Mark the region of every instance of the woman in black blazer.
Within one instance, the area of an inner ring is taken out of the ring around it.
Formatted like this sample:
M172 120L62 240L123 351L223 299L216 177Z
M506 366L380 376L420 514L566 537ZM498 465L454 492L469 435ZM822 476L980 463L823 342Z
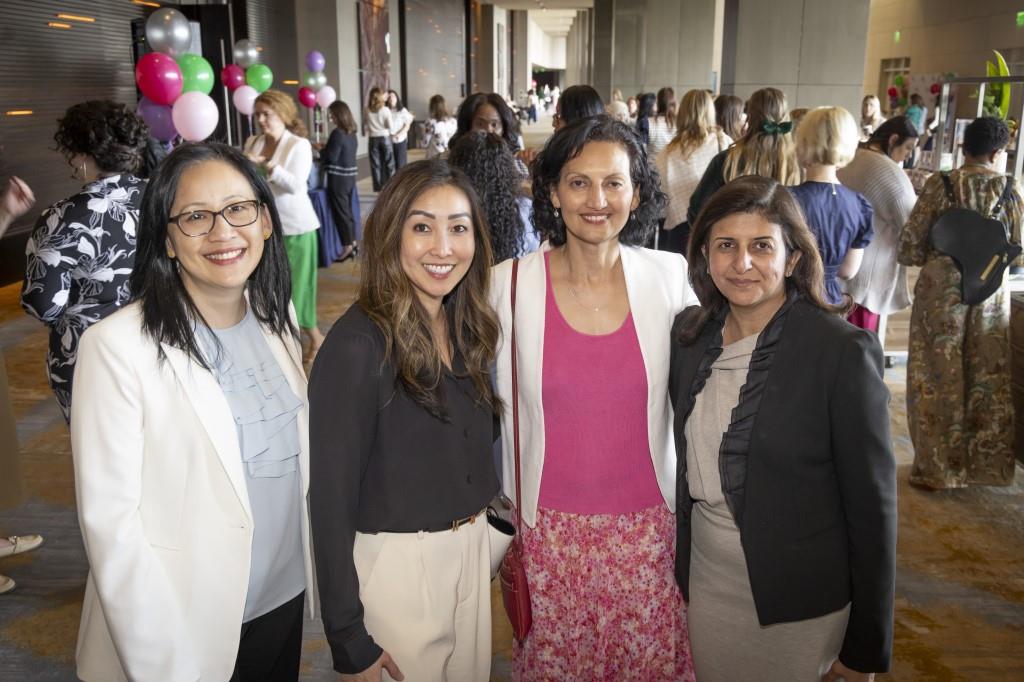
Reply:
M789 191L772 179L747 175L716 192L697 219L688 250L692 284L702 304L683 311L674 324L670 382L679 468L677 483L677 577L687 602L696 677L702 681L761 679L866 681L889 668L892 644L896 529L895 466L889 433L888 392L884 384L882 352L875 335L847 324L823 299L823 269L813 237Z

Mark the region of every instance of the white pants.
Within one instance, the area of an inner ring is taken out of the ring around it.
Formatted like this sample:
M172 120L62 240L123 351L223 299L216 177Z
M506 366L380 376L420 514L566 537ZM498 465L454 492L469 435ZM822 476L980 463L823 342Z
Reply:
M376 643L392 656L408 682L484 682L489 679L491 656L491 622L488 524L485 514L480 514L475 521L454 531L406 533L355 534L354 559L359 581L365 627ZM383 680L393 679L384 671Z

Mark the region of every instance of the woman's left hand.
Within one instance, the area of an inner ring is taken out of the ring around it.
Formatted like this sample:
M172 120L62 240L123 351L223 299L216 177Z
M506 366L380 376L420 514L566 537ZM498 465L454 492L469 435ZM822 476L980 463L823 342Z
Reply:
M836 659L831 666L829 670L821 677L821 682L837 682L840 680L845 680L845 682L873 682L875 675L874 673L862 673L849 668Z

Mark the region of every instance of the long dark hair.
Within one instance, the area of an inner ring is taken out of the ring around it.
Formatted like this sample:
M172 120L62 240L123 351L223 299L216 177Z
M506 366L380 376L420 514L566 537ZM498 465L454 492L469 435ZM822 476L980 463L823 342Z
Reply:
M902 144L909 138L918 138L920 134L914 125L906 116L895 116L885 121L873 131L868 140L860 146L867 148L877 145L887 157L891 154L892 149ZM890 144L891 135L896 135L897 139L894 144Z
M457 138L472 131L474 117L478 108L484 104L490 104L497 112L502 121L502 137L513 151L519 151L518 137L519 133L518 123L514 114L501 96L495 93L486 93L478 92L470 95L461 103L456 114L457 124L457 130L450 143L454 143Z
M588 85L574 85L566 89L558 99L559 117L564 124L569 124L579 119L599 115L605 112L605 107L598 92L592 87Z
M723 94L718 96L714 101L715 113L717 123L723 131L735 141L742 137L742 130L743 100L736 96Z
M350 108L344 101L337 100L329 106L328 110L338 123L337 127L347 134L354 134L358 130Z
M429 317L401 263L400 249L405 222L415 200L428 190L447 185L453 186L465 194L470 203L474 233L475 255L467 273L445 300L443 305L453 347L462 357L479 399L497 412L501 404L493 390L490 373L495 357L500 328L496 315L487 300L492 260L489 230L473 185L463 172L441 159L412 162L401 169L384 187L367 219L361 248L364 252L358 304L385 336L385 361L390 359L396 368L397 380L409 396L436 417L447 420L441 381L444 365L435 345Z
M687 346L695 341L708 321L718 315L729 303L716 286L710 274L708 260L705 252L714 226L722 220L734 214L755 214L781 227L787 259L795 252L802 253L785 285L795 289L807 302L829 313L844 313L849 306L834 306L827 303L824 297L824 269L815 238L807 225L799 205L785 186L772 178L750 175L735 179L716 192L704 206L696 220L690 238L687 257L691 285L700 302L700 306L689 309L680 328L679 342Z
M271 190L265 179L240 151L220 142L184 143L165 158L149 181L141 202L135 263L129 282L132 298L142 304L142 331L157 343L165 343L182 350L195 362L206 369L210 366L195 336L195 323L207 324L185 287L175 261L167 255L168 229L178 229L169 225L169 217L181 178L188 169L205 162L224 162L245 177L264 211L270 216L273 230L265 242L262 258L248 280L249 305L258 321L283 338L289 334L297 339L298 332L289 317L291 286L289 263L284 248L281 223ZM161 358L165 355L158 345L158 353Z
M639 202L619 236L619 243L626 245L645 245L652 236L667 201L667 195L661 191L658 173L649 162L646 147L633 127L618 121L605 114L581 119L555 132L535 159L532 166L534 209L534 227L556 247L566 243L566 228L562 218L556 217L550 191L558 185L564 164L579 154L587 143L600 141L617 143L625 149L630 159L630 180L639 194Z
M449 162L463 171L470 179L480 198L490 230L495 263L517 256L523 251L525 227L520 217L517 199L522 177L515 163L515 159L504 140L493 134L473 133L462 136L449 149Z
M653 117L656 113L656 95L653 93L642 93L637 97L638 101L637 119Z

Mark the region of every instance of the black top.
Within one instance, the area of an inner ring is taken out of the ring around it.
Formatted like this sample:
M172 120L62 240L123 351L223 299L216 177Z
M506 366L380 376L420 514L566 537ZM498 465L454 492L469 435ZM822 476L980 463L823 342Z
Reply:
M725 149L714 156L707 167L701 180L691 196L687 214L687 222L692 226L696 224L696 219L704 205L718 189L725 185L724 172L725 161L730 149Z
M318 581L325 632L332 651L336 671L351 674L366 670L382 653L365 629L353 553L355 533L414 532L474 515L486 506L500 488L492 458L493 415L486 403L477 400L471 379L457 376L462 359L455 358L456 373L445 373L443 383L449 422L436 418L412 399L397 385L394 364L384 362L384 336L356 303L334 325L318 353L309 381L310 423L310 511Z
M329 179L347 177L355 178L357 174L356 152L357 148L357 136L352 133L346 133L339 128L335 128L330 134L327 145L321 153L320 159L322 168L327 175Z
M883 380L882 353L877 337L792 295L757 339L745 384L720 448L720 468L726 501L739 529L757 615L762 625L803 620L831 613L851 603L850 616L839 658L846 666L861 672L885 672L890 664L893 637L896 525L896 482L888 413L889 394ZM688 600L692 501L686 479L685 424L722 348L723 313L710 319L693 345L683 346L674 337L694 312L690 308L679 315L674 326L669 389L675 412L674 429L678 462L677 495L677 579Z

